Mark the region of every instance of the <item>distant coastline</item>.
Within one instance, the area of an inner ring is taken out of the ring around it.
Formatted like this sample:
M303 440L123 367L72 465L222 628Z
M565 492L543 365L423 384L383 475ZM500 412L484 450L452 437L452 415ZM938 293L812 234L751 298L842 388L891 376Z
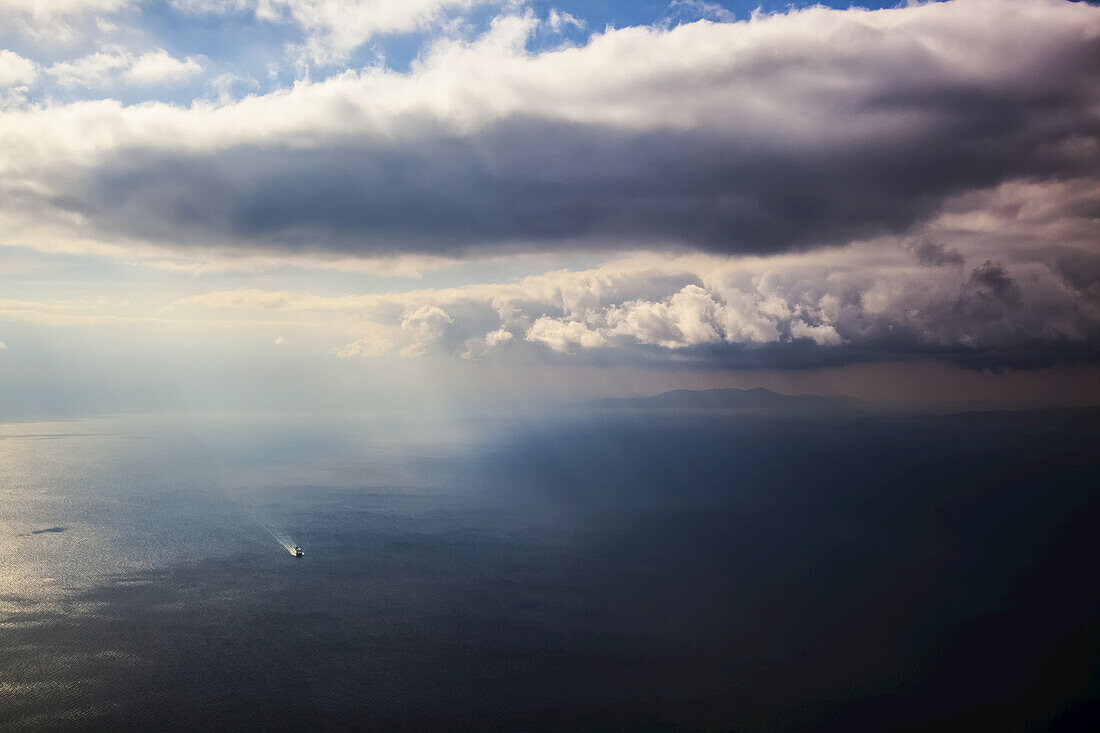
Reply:
M704 390L675 390L648 397L604 398L585 403L586 407L601 408L653 409L774 409L797 410L851 410L865 408L868 404L858 398L842 395L820 395L810 394L786 395L762 388L744 390L732 388Z

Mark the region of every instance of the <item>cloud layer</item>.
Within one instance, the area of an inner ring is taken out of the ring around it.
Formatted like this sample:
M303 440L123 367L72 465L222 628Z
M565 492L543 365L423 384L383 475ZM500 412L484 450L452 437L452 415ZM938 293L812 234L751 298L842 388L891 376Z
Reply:
M338 297L249 289L212 292L184 298L166 310L174 316L255 318L321 317L361 336L334 349L338 357L444 354L470 359L558 357L603 362L669 359L741 366L803 366L932 355L972 365L1036 365L1095 359L1100 328L1100 261L1094 249L1100 235L1096 187L1091 183L1039 184L1018 181L952 199L940 214L912 235L873 239L815 252L754 257L637 254L588 270L551 272L514 282Z
M194 57L179 59L173 57L162 48L135 55L122 49L110 49L73 60L54 64L47 71L62 87L95 87L106 86L121 80L138 85L164 84L182 80L201 72L202 64Z
M275 69L267 92L233 100L228 87L188 104L89 99L67 103L28 95L27 88L138 99L147 90L216 88L224 60L115 27L119 43L46 59L0 49L0 251L109 256L112 268L151 264L175 289L122 307L114 299L4 294L0 318L40 325L157 324L268 329L281 354L322 345L334 359L444 356L469 360L794 366L931 356L974 365L1033 365L1097 359L1100 326L1100 7L1060 0L959 0L879 10L811 8L735 21L722 6L699 2L674 2L664 23L584 33L585 19L517 1L180 0L155 9L120 0L76 0L51 6L0 0L0 20L21 17L35 33L92 26L144 13L301 31L280 37L279 58L299 58L302 75L282 89ZM310 82L316 69L346 63L375 35L427 32L431 36L405 71L376 62ZM413 276L431 270L437 286L404 292L368 292L370 275ZM480 12L488 25L461 25Z
M0 89L27 84L34 80L37 74L34 63L14 52L7 50L0 50Z
M1100 8L1058 1L972 0L878 11L811 9L735 23L698 22L670 28L626 28L597 34L583 47L531 54L524 45L538 22L531 13L500 17L478 42L440 41L406 74L373 68L224 106L121 105L105 101L27 109L0 119L0 169L10 190L1 209L11 239L33 222L50 221L59 236L189 247L451 255L490 250L680 246L719 252L765 253L824 246L910 229L936 213L949 198L1012 180L1056 181L1095 177L1100 167L1098 92L1100 85ZM300 3L284 12L305 12L314 5Z

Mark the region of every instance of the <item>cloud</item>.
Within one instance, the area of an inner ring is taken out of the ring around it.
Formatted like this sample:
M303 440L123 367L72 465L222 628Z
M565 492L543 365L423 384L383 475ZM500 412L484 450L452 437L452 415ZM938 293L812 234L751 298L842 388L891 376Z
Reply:
M45 2L41 0L0 0L0 11L7 12L21 12L34 17L49 17L68 16L94 12L110 12L136 4L131 0L49 0Z
M400 350L402 356L414 356L424 354L436 343L440 340L448 326L454 323L454 319L436 305L424 305L413 311L403 316L400 324L402 331L409 336L409 343Z
M606 337L597 330L589 328L585 323L543 316L538 318L527 331L525 335L526 340L546 345L552 350L567 353L572 353L581 348L598 348L608 345Z
M717 3L707 2L703 0L672 0L669 4L670 11L674 11L669 19L686 17L692 20L704 19L722 22L736 22L736 14Z
M257 0L170 0L170 5L179 12L192 15L224 15L242 12L254 12L258 3Z
M567 12L561 11L552 7L547 16L547 23L552 31L556 33L561 33L568 27L572 27L582 31L586 25L584 21Z
M339 358L350 358L358 356L367 357L378 356L391 351L394 347L394 341L381 333L373 333L362 336L358 339L343 346L335 351L335 355Z
M525 45L537 22L531 15L503 16L478 41L440 40L406 73L370 68L227 104L125 106L107 101L30 108L0 120L0 175L20 193L0 203L7 240L28 241L25 229L48 221L53 237L170 247L343 253L352 256L421 255L455 257L490 251L687 247L726 253L767 253L832 245L910 230L954 197L1012 180L1059 181L1087 178L1100 168L1097 116L1099 8L1060 1L976 0L916 5L877 11L812 8L733 23L695 22L670 28L628 27L595 34L584 46L531 54ZM317 6L318 29L328 12Z
M318 324L305 324L279 319L235 319L205 318L197 319L175 318L145 311L126 301L113 302L101 297L93 301L81 300L63 300L51 302L27 301L12 299L0 299L0 321L21 322L47 326L110 326L114 328L136 325L151 325L161 328L168 326L182 326L198 328L202 330L229 329L283 328L306 325L315 330Z
M733 366L803 366L898 358L941 358L977 366L1031 366L1096 358L1100 324L1100 218L1095 216L1097 184L1013 182L949 200L935 216L907 235L872 238L840 247L756 257L703 254L639 253L613 259L593 269L553 271L512 282L334 297L280 291L236 290L198 294L175 302L168 311L194 314L222 310L247 313L310 314L338 321L347 329L384 335L385 349L373 347L380 335L342 347L351 355L380 355L396 348L403 357L442 352L468 359L572 359L607 363L715 363ZM925 245L945 239L956 243L951 252Z
M65 88L105 86L109 83L132 63L132 59L126 54L121 52L97 52L71 61L55 63L45 71Z
M8 348L7 347L6 343L1 340L0 341L0 350L4 350Z
M942 244L925 241L915 244L914 250L919 262L926 265L937 266L961 266L965 260L960 253L949 250Z
M480 4L485 4L487 0L342 0L265 0L258 8L257 17L268 20L291 20L302 28L307 35L302 50L305 59L315 64L330 64L345 60L351 52L376 35L416 31L438 24L449 15L466 11Z
M117 12L134 8L139 4L134 0L0 0L0 28L19 28L23 35L51 43L72 41L84 31L94 28L97 21L102 22L105 17Z
M297 50L303 63L327 65L345 61L352 52L375 36L420 31L439 25L449 18L457 17L480 5L501 5L503 0L172 0L173 7L182 12L195 15L249 12L258 20L279 24L291 24L299 28L306 37Z
M20 85L31 84L37 75L36 66L31 60L27 59L12 51L0 49L0 89Z
M72 61L55 63L45 72L54 77L61 86L69 88L80 87L100 87L123 81L134 84L161 84L181 81L202 71L202 65L195 57L188 57L184 60L176 59L162 48L136 55L121 49L113 49L94 53Z
M475 360L484 358L508 343L515 339L515 335L502 325L499 329L489 332L480 337L473 337L466 339L463 350L459 355L462 359Z
M140 84L152 84L183 80L201 72L203 68L202 64L193 57L188 57L182 60L174 58L163 49L158 49L135 57L127 70L125 75L128 80Z

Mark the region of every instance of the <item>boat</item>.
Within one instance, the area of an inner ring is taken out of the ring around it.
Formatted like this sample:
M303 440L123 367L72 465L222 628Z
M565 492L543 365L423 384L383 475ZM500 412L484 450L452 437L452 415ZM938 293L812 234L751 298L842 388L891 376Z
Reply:
M297 557L302 557L304 553L301 547L296 544L292 550L291 549L291 554Z

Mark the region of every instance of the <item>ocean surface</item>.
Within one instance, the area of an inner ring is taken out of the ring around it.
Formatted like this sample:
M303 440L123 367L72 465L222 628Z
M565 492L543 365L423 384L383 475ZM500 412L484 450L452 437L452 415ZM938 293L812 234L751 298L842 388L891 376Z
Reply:
M536 417L447 419L315 418L278 415L140 416L0 424L0 730L943 730L1095 730L1100 719L1100 413L1063 411L925 417L785 416L730 410L574 410ZM296 542L306 551L299 560L285 549Z

